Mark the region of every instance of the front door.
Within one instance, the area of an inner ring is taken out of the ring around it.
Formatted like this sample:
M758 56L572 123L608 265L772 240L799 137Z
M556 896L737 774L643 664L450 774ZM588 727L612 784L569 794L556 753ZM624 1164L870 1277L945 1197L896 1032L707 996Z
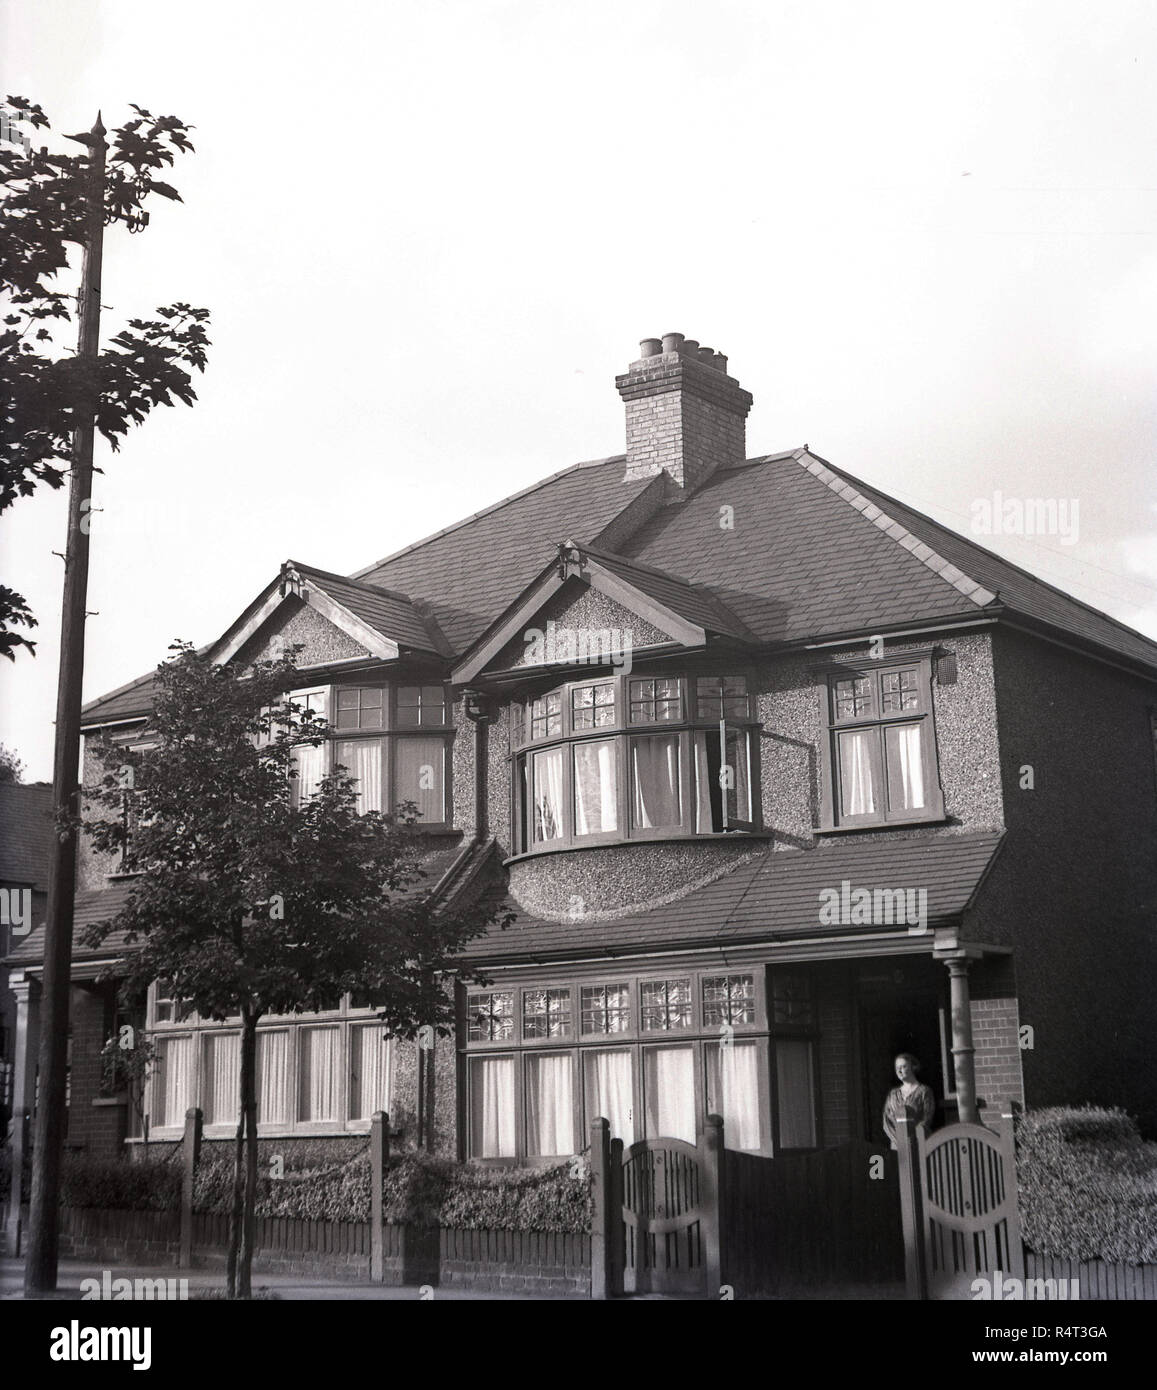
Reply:
M942 1059L941 1011L943 998L937 988L917 983L900 968L885 975L883 971L860 980L860 1007L861 1067L866 1139L879 1143L883 1137L882 1113L889 1091L895 1087L894 1060L898 1053L909 1052L921 1061L920 1080L932 1087L938 1104L937 1125L944 1122L945 1079Z

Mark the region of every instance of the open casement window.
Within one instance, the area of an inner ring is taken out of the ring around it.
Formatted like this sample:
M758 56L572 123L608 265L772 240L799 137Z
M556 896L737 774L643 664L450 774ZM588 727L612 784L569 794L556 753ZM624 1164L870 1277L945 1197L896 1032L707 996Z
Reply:
M943 819L944 809L940 785L931 695L929 658L877 666L868 662L828 676L827 695L829 731L828 776L825 798L825 828L853 828L857 826Z
M752 717L746 676L623 676L574 682L512 706L512 790L515 853L581 847L600 842L751 831L758 826L758 726Z
M695 1142L709 1113L724 1115L728 1147L770 1154L774 1127L769 1076L769 1045L762 972L702 970L672 971L659 977L622 974L546 981L464 992L464 1024L459 1033L466 1097L465 1156L486 1161L555 1161L586 1146L594 1118L607 1118L612 1136L628 1146L642 1137L673 1137Z

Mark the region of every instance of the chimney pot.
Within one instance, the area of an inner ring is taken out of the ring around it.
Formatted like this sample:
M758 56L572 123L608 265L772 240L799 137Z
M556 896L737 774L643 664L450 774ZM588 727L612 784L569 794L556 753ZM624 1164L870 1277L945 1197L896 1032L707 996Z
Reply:
M715 354L713 349L705 345L699 347L698 354L699 360L709 365L712 364Z
M640 341L641 358L649 358L660 354L663 349L661 340L656 338L648 338Z
M680 348L684 341L684 335L681 333L668 333L663 336L662 341L662 349L664 353L677 352Z
M727 356L716 352L713 365L721 372L726 374L728 360Z
M699 351L699 344L698 340L688 339L685 338L682 345L681 351L686 354L695 357Z

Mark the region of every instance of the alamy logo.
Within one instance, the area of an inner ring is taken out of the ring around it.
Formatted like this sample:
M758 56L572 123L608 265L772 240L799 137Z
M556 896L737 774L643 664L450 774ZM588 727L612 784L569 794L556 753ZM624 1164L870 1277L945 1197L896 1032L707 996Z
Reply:
M78 1320L73 1319L68 1326L58 1326L51 1330L50 1359L57 1361L132 1361L134 1370L147 1370L151 1365L151 1328L94 1326L81 1327Z
M920 934L927 930L927 888L854 888L849 880L843 880L839 889L825 888L820 891L819 922L826 926L869 925L908 925L909 934Z
M614 628L561 628L548 619L545 630L530 627L524 634L526 663L534 665L562 664L575 665L612 666L628 674L632 670L633 631Z
M971 503L971 529L974 534L1023 536L1046 535L1059 537L1062 546L1075 544L1079 538L1079 499L1033 499L1007 498L997 489L990 498L978 498Z
M1014 1301L1019 1300L1079 1300L1079 1279L1021 1279L1014 1276L1004 1276L1002 1271L998 1270L992 1275L979 1277L970 1284L972 1300Z
M80 1284L82 1301L87 1300L121 1301L125 1300L144 1301L183 1301L189 1298L188 1278L113 1278L110 1270L104 1270L100 1279L93 1277L83 1279Z
M11 927L13 936L25 936L31 931L31 914L32 910L30 889L0 888L0 925Z

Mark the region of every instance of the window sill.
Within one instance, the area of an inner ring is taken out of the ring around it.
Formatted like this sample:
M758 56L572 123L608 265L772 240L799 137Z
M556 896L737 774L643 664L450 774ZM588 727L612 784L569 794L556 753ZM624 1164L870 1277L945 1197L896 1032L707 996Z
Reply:
M503 860L504 867L514 864L555 855L612 848L694 843L702 844L724 843L742 841L759 842L772 840L775 834L770 831L737 830L702 834L677 834L608 839L602 839L590 844L573 843L555 847L545 847L517 854Z
M849 834L904 830L912 828L924 828L951 824L949 817L942 815L935 815L926 819L876 822L851 826L840 826L824 825L813 828L813 834L818 836L845 835Z

